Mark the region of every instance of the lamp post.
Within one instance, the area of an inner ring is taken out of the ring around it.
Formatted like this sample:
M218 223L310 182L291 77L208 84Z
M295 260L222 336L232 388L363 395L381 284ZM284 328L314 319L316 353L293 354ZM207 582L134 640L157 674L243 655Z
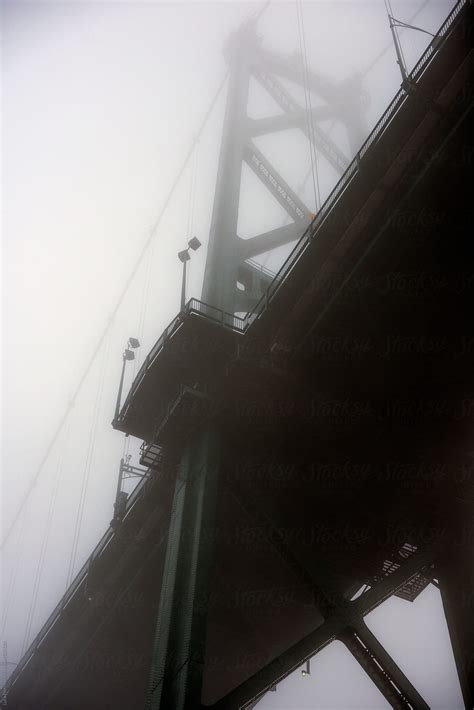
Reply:
M188 247L178 253L178 258L183 264L182 282L181 295L181 305L180 309L182 313L185 307L186 295L185 296L186 282L186 266L191 257L189 251L191 248L194 252L201 246L201 242L194 236L192 239L188 241Z
M434 50L438 48L442 40L440 36L434 34L424 29L404 22L395 18L387 12L390 27L397 57L397 63L399 66L403 81L402 86L408 82L408 73L404 61L399 40L394 27L400 27L406 29L411 29L422 32L431 36L432 38L431 45Z
M128 340L127 346L123 353L122 360L123 358L123 362L119 387L115 411L114 421L117 421L119 415L122 391L123 387L124 378L126 362L130 360L134 360L135 356L133 350L140 346L139 340L135 338L130 337Z

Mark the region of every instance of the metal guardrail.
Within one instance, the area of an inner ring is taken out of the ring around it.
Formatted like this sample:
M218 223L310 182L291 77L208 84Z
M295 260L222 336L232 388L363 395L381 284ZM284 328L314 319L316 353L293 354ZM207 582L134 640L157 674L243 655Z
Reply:
M207 319L216 323L235 332L244 333L247 328L247 318L242 318L194 298L192 298L185 306L184 312L178 314L165 329L147 356L134 381L117 420L119 422L123 420L123 412L126 412L129 403L138 389L147 373L165 347L182 327L184 321L184 317L194 314L203 316Z
M400 89L395 96L361 147L311 223L293 249L269 286L266 292L257 303L252 311L247 314L247 322L249 326L259 318L282 285L286 276L299 260L311 241L315 236L317 229L320 228L337 202L349 185L354 176L358 171L362 159L369 149L381 136L387 128L407 98L408 94L404 89ZM436 49L430 44L422 55L413 69L408 76L408 80L414 83L420 78L443 43L442 40ZM459 0L453 8L438 31L436 36L444 40L448 34L456 18L469 0Z
M272 280L276 277L276 273L272 271L263 265L256 261L249 258L244 261L244 263L249 265L255 270L261 273Z
M434 38L438 38L444 39L448 33L454 21L469 0L459 0L447 17L443 24ZM429 61L438 49L433 47L433 39L428 47L420 58L410 74L410 78L419 79L423 73Z
M75 596L84 581L86 580L89 568L90 558L96 559L103 553L115 535L115 531L109 527L96 546L89 557L81 568L60 600L30 645L27 651L16 668L7 680L4 690L8 693L10 688L14 685L15 681L28 664L41 644L47 636L65 609ZM130 495L127 504L125 517L128 515L139 499L143 495L145 487L149 479L148 477L144 477L138 484Z
M246 318L242 318L205 303L193 297L186 306L186 314L191 314L193 313L203 315L207 318L221 325L234 331L242 333L245 332L247 326L246 322Z

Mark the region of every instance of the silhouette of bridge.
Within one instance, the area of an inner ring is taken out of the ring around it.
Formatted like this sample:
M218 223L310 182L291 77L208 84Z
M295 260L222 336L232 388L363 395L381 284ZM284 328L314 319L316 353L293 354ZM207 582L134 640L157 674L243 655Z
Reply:
M351 162L316 124L323 117L338 115L355 147L362 130L357 111L361 87L333 87L306 67L304 82L325 101L309 111L294 103L283 80L302 81L291 62L264 50L250 21L228 41L229 89L202 300L191 298L169 324L146 357L123 403L120 398L112 426L142 441L140 467L122 459L114 519L6 684L10 708L247 708L334 639L341 640L394 708L428 708L424 699L365 623L363 617L393 594L412 602L430 582L440 587L465 705L473 706L474 658L472 514L474 502L470 433L473 421L472 302L474 263L471 184L474 160L470 150L469 120L472 116L472 3L459 0ZM299 126L311 144L342 173L339 182L314 215L252 141L254 136ZM240 177L245 162L288 214L291 223L243 241L237 234ZM249 121L246 110L250 77L254 76L284 109L281 116ZM252 259L280 245L297 242L276 275ZM127 475L141 478L132 495L122 495L121 483Z

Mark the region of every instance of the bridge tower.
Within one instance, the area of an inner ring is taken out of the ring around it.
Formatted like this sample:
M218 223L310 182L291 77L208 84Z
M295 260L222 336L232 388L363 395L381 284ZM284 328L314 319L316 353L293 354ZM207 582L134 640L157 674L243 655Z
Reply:
M228 67L228 89L202 295L203 303L229 315L249 312L261 298L273 277L252 259L299 239L315 215L253 142L253 138L294 128L300 129L319 154L342 176L351 160L317 123L330 119L342 122L346 128L349 146L354 154L364 138L363 93L358 78L335 83L311 71L303 70L303 56L285 57L264 48L253 20L245 23L227 39L224 51ZM181 456L171 515L163 584L158 615L150 684L145 710L197 708L200 702L203 669L205 664L206 608L195 602L207 598L211 562L215 547L215 521L221 450L223 445L220 427L198 431ZM245 240L238 235L238 224L242 167L245 163L291 218L288 224ZM248 116L249 91L252 76L282 110L281 114L255 119ZM309 111L292 96L281 79L288 80L318 96L318 105Z
M202 296L204 302L228 312L247 312L252 309L268 285L270 279L252 260L262 254L299 239L314 215L255 144L253 138L295 128L301 130L320 156L327 160L340 176L344 173L352 156L347 156L320 126L319 122L331 119L341 122L345 126L351 151L354 155L365 136L363 113L364 94L357 78L336 83L304 68L304 59L299 55L285 57L264 48L253 21L248 21L229 37L225 47L225 55L229 68L228 91ZM242 167L244 163L248 166L289 216L289 224L247 239L238 236L238 221ZM249 87L253 77L282 110L282 114L256 119L248 117ZM318 106L307 108L299 103L281 81L288 80L317 97ZM245 289L237 288L238 281Z

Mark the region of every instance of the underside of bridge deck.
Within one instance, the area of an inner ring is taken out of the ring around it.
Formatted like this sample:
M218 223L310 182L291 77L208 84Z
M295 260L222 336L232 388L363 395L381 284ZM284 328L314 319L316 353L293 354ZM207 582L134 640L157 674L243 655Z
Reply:
M11 710L141 708L245 707L332 640L341 638L394 707L427 707L423 699L365 626L363 616L393 593L412 600L434 576L439 580L466 705L472 707L473 670L472 575L472 531L474 491L471 435L474 418L473 320L474 260L472 187L474 158L468 126L472 115L472 7L466 7L458 28L415 88L411 88L385 135L367 151L352 182L272 300L245 332L236 332L197 314L183 314L178 329L138 382L115 425L164 451L158 467L152 467L142 496L126 516L109 544L24 668L16 674L8 695ZM354 601L349 600L363 584L371 588Z

